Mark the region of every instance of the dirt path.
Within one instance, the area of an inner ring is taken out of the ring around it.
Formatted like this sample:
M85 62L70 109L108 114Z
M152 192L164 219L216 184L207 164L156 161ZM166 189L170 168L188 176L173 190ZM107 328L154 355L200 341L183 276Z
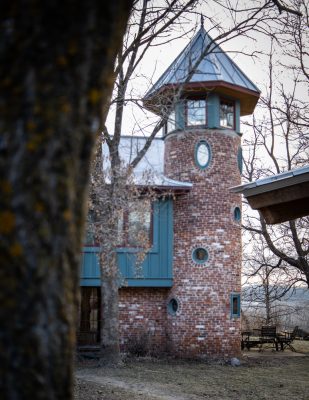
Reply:
M168 394L166 389L159 388L156 384L152 383L128 382L128 380L122 380L111 377L98 376L91 374L84 373L82 370L76 373L76 378L82 381L87 382L99 384L103 387L108 386L113 387L116 389L122 389L127 392L128 398L132 398L130 393L140 396L144 400L193 400L198 399L196 396L184 397L178 394L176 396L172 394Z
M265 351L261 353L250 351L242 358L240 367L233 367L227 363L221 362L193 362L177 360L135 359L127 359L123 365L117 368L98 367L97 362L81 362L77 364L75 393L75 400L211 400L267 400L279 400L288 399L309 400L309 351L306 355L298 353Z

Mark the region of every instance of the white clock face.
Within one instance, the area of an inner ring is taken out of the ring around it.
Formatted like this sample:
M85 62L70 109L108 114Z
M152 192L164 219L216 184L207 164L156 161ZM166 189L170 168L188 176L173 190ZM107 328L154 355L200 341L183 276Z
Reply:
M204 142L200 142L202 143L199 143L197 150L196 158L198 163L201 168L205 168L209 162L210 158L210 151L209 146Z

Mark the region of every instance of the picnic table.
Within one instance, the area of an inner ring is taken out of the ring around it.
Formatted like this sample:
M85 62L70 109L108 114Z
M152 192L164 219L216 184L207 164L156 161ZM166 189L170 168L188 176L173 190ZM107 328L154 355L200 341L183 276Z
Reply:
M281 351L288 347L293 351L295 351L295 349L292 344L292 343L295 338L298 327L294 328L293 332L277 332L276 326L263 326L259 329L254 329L250 331L242 331L241 349L244 350L245 349L249 350L254 347L258 347L261 352L264 344L267 344L278 352L280 346Z

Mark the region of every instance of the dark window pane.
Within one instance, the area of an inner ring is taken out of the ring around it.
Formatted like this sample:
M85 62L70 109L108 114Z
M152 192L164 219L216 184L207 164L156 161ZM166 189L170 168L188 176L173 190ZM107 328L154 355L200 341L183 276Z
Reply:
M192 255L193 261L200 264L205 263L208 259L208 253L206 249L201 247L199 248L194 249Z
M234 293L236 294L231 294L231 318L236 318L240 317L240 294L236 293L238 294Z
M178 301L174 298L172 298L169 302L167 308L169 314L172 315L176 315L177 312L179 307Z
M234 296L233 299L233 314L236 315L238 314L238 297Z
M78 340L79 344L94 344L99 342L100 334L100 289L96 287L81 287L81 299L79 313L79 319Z
M238 223L241 219L241 211L239 207L235 207L234 212L234 218Z

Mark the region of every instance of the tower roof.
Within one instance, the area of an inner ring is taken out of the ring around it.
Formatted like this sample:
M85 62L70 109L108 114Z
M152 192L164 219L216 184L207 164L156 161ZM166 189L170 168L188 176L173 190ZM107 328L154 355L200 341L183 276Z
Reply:
M241 102L241 115L246 115L252 113L260 94L259 90L256 86L242 71L234 62L207 33L202 25L201 28L190 42L158 80L146 94L144 99L146 104L150 106L153 110L156 108L151 106L151 99L172 87L183 85L184 91L187 93L191 91L195 93L213 89L222 94L233 97L239 98Z

